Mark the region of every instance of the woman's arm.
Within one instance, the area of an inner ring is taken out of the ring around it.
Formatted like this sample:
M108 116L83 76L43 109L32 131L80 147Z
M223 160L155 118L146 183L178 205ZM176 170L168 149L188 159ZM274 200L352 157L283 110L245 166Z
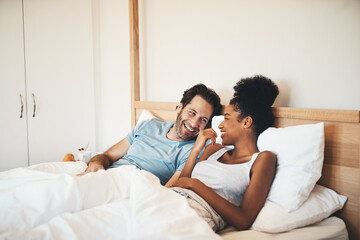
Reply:
M251 178L250 183L245 193L242 201L239 207L232 204L197 179L185 178L180 178L175 185L176 186L190 189L194 191L212 206L216 212L220 214L224 220L235 227L240 230L248 229L252 225L265 202L273 180L275 175L276 165L277 160L275 154L268 152L264 152L259 155L252 168L251 173Z
M211 139L212 145L215 144L217 135L215 131L211 128L207 129L201 130L198 136L193 148L190 153L185 165L182 171L181 172L180 177L190 177L193 169L196 163L196 161L200 153L204 147L208 139Z
M176 171L174 174L168 181L165 185L165 187L168 187L169 188L173 186L179 178L181 173L181 171Z
M199 160L199 162L205 160L212 154L216 151L222 148L223 148L223 146L219 144L214 144L216 145L209 145L205 148L204 152L201 156ZM165 185L165 187L173 187L176 182L179 178L181 174L181 171L176 171L172 177L170 179Z

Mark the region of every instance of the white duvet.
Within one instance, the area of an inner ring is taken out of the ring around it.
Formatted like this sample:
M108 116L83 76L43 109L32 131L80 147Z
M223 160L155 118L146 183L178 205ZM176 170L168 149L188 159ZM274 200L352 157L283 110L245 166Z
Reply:
M49 163L36 165L28 168L19 168L4 172L0 172L0 239L156 239L221 239L195 211L188 206L186 199L173 191L162 186L157 178L150 173L139 170L131 166L124 166L110 170L87 174L83 176L75 176L76 174L84 171L87 165L81 162L74 163Z

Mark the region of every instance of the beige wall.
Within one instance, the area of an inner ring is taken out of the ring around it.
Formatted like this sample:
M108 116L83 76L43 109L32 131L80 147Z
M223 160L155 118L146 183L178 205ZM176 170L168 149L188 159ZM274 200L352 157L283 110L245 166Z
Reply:
M257 74L263 74L273 79L279 85L281 93L275 105L292 107L360 110L360 0L251 0L140 0L140 14L142 99L158 101L179 101L183 90L201 81L218 91L225 104L231 98L232 87L240 78ZM130 130L130 116L128 26L128 0L94 0L95 32L97 79L97 103L99 148L102 150L122 137Z

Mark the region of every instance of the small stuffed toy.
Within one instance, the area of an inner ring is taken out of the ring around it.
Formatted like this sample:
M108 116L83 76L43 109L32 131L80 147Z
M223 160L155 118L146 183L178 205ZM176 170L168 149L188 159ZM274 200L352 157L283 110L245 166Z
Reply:
M66 154L62 160L64 162L75 161L74 155L70 153L69 153L67 154Z

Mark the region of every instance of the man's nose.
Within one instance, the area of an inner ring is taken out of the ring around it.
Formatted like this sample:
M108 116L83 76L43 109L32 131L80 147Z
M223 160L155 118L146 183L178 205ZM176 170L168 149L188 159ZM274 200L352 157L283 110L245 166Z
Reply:
M201 129L202 123L202 119L199 117L196 118L195 117L191 123L193 128Z

